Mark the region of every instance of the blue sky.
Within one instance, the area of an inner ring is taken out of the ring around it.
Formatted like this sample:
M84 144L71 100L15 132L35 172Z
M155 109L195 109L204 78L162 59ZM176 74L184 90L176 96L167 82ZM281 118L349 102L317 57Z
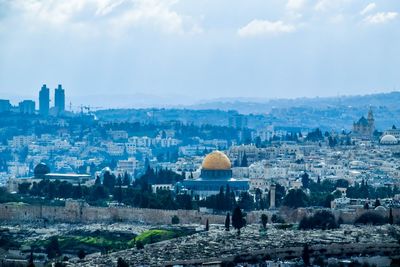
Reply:
M112 0L0 0L0 98L36 97L37 92L43 83L54 89L59 82L63 84L69 96L76 102L81 102L91 97L98 102L113 98L124 107L136 102L134 97L144 102L154 96L158 97L158 101L173 104L194 102L205 99L239 97L284 98L362 94L400 90L399 72L400 52L400 1L328 0Z

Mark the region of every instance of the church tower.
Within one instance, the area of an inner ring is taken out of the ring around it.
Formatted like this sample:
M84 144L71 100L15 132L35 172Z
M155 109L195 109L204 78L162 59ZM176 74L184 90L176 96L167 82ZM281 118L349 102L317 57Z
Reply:
M372 135L375 129L374 120L373 111L372 113L372 108L370 107L368 114L368 123L370 135Z

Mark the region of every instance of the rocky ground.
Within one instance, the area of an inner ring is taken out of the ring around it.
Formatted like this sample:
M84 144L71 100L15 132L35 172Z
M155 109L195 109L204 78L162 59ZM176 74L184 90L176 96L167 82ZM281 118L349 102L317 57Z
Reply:
M340 229L325 231L320 230L304 231L293 229L280 230L270 224L266 231L260 229L260 225L251 225L243 229L239 237L235 231L225 231L222 225L211 225L209 232L201 232L193 235L153 244L147 245L143 250L130 249L100 256L98 255L88 255L83 262L76 259L71 259L68 266L116 266L117 259L120 257L127 261L131 266L160 266L167 265L184 261L206 259L220 259L232 257L236 255L250 254L255 251L278 248L297 247L302 246L306 243L311 244L321 244L321 245L362 243L369 244L386 244L390 243L397 244L400 233L400 227L387 225L381 226L363 226L357 227L349 225L342 225Z

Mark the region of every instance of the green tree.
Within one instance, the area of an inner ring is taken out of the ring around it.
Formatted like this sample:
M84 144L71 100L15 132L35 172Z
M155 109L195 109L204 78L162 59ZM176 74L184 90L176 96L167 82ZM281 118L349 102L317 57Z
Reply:
M225 223L225 229L226 231L230 231L230 213L228 212L226 216Z
M105 171L103 177L103 185L112 192L113 189L116 183L116 179L114 174L113 174L108 171Z
M119 257L117 261L117 267L129 267L129 265L125 260L120 257Z
M248 162L246 153L244 153L241 161L241 166L239 167L248 167Z
M61 251L59 245L58 239L56 236L52 236L49 243L46 247L46 251L48 258L52 259L53 258L57 257L61 255Z
M271 218L272 223L285 223L285 220L280 216L276 214L273 214Z
M232 225L237 231L238 235L240 235L240 230L246 225L246 221L244 217L245 217L241 210L239 206L238 206L234 209L232 217Z
M390 225L391 223L391 225L394 223L394 219L393 215L392 208L390 208L389 213L389 218L388 221Z
M303 248L302 257L303 261L305 266L309 266L310 264L310 252L308 244L306 243Z
M268 222L268 216L266 214L262 214L261 217L261 222L264 229L266 229L266 226Z
M34 260L33 252L33 248L31 248L30 254L27 267L35 267Z
M380 200L377 198L375 201L375 205L374 203L375 208L379 206L381 206Z
M384 224L387 222L385 218L381 215L375 212L371 211L364 213L355 220L355 224L365 224L380 225Z
M283 203L285 206L293 208L306 207L308 204L309 200L307 195L300 189L291 189L285 197Z
M144 249L144 245L142 241L138 240L136 242L136 249L140 250L143 249Z
M310 180L309 176L305 171L304 173L301 177L302 184L304 188L309 188Z
M176 215L174 215L171 220L171 224L179 224L180 220L178 216Z
M84 250L82 249L80 249L77 254L78 258L82 260L83 259L86 257L86 254Z
M128 173L126 171L124 174L123 181L123 185L125 186L129 186L131 181Z
M339 226L336 222L335 217L332 212L324 210L320 211L318 211L313 215L310 217L303 217L299 224L299 229L303 230L314 229L319 229L326 230L338 228Z

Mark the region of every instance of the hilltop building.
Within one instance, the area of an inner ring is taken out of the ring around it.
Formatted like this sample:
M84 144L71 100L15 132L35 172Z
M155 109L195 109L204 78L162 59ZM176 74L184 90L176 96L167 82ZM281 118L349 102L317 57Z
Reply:
M11 108L11 105L9 100L0 99L0 112L9 112Z
M183 186L187 189L191 190L194 194L203 197L216 194L219 192L221 187L225 188L228 184L231 190L231 191L238 195L240 192L249 190L249 179L237 179L232 177L232 172L231 163L228 157L223 153L219 151L214 151L205 157L202 164L200 177L197 179L187 179L183 181Z
M57 114L59 114L65 111L65 90L63 89L61 84L59 84L57 88L55 90L55 109Z
M39 111L40 115L46 116L49 115L50 96L50 92L49 88L47 88L46 84L44 84L41 89L39 93Z
M34 114L35 112L35 102L31 100L24 100L20 102L18 107L21 114Z
M353 134L357 136L370 138L372 136L375 129L375 122L372 110L371 108L368 113L368 117L366 118L363 116L356 122L353 123Z

